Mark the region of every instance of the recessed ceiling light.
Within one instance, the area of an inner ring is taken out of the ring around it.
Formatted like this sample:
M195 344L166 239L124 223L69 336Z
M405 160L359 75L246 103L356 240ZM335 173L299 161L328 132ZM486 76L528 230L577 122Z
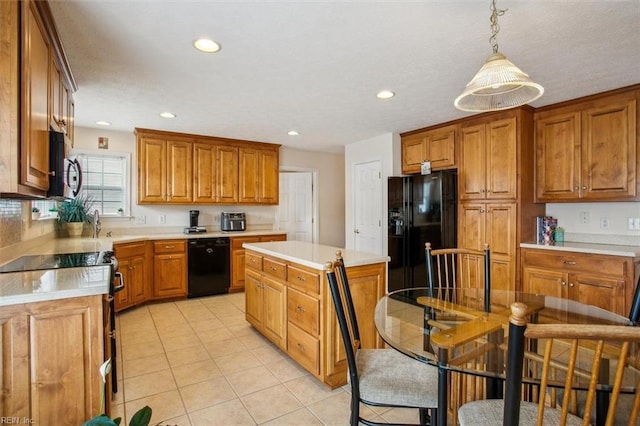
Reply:
M385 90L381 91L375 96L380 99L387 99L391 98L395 96L395 93L391 91Z
M292 136L296 136L299 135L299 132L294 130L292 130L288 132L288 135Z
M96 124L103 126L109 126L113 123L111 123L107 121L96 121Z
M164 118L175 118L176 116L176 115L170 112L162 112L164 113L160 113L160 116Z
M196 39L193 44L195 48L203 52L208 53L213 53L218 52L221 48L220 44L210 39L204 38Z

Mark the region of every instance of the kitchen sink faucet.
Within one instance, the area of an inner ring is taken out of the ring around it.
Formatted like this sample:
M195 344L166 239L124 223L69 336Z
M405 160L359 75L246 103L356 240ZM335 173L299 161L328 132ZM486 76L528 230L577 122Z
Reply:
M101 230L100 215L98 210L96 209L93 214L92 228L93 230L93 238L99 238L99 235Z

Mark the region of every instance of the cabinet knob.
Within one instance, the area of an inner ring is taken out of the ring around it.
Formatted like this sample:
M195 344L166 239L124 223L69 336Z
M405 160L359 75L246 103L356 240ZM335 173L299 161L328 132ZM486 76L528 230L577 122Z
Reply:
M298 281L302 281L303 282L307 280L305 278L301 276L298 276L296 277Z
M580 189L579 186L575 186L574 188L575 190L579 190Z
M303 346L301 343L297 343L298 350L299 349L303 351L305 350L304 344Z
M570 282L569 285L569 287L574 287L574 283Z
M166 244L165 249L171 249L175 247L174 245L167 245Z
M562 286L566 286L566 282L564 281L562 281L561 284Z
M296 311L300 313L304 313L305 311L305 309L303 307L299 306L297 306L296 309Z
M277 271L278 268L276 267L271 266L270 269L272 271Z
M582 187L583 190L587 190L587 187L585 186Z
M564 264L569 265L575 265L578 263L575 261L570 261L567 260L563 261Z

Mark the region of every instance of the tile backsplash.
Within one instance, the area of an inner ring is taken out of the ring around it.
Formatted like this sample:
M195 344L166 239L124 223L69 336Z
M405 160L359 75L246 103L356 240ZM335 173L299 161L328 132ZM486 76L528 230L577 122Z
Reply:
M55 238L55 220L48 219L34 220L31 219L31 202L26 200L0 199L0 252L4 251L13 252L14 255L21 250L25 243L36 241L41 238L47 239L51 238Z
M19 200L0 200L0 247L4 247L21 242L23 233L22 216L23 203L29 203Z

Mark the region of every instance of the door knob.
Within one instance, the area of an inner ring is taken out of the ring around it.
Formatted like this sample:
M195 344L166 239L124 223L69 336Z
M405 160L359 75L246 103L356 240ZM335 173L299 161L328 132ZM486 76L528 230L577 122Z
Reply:
M358 234L361 232L357 229L354 229L354 233Z

